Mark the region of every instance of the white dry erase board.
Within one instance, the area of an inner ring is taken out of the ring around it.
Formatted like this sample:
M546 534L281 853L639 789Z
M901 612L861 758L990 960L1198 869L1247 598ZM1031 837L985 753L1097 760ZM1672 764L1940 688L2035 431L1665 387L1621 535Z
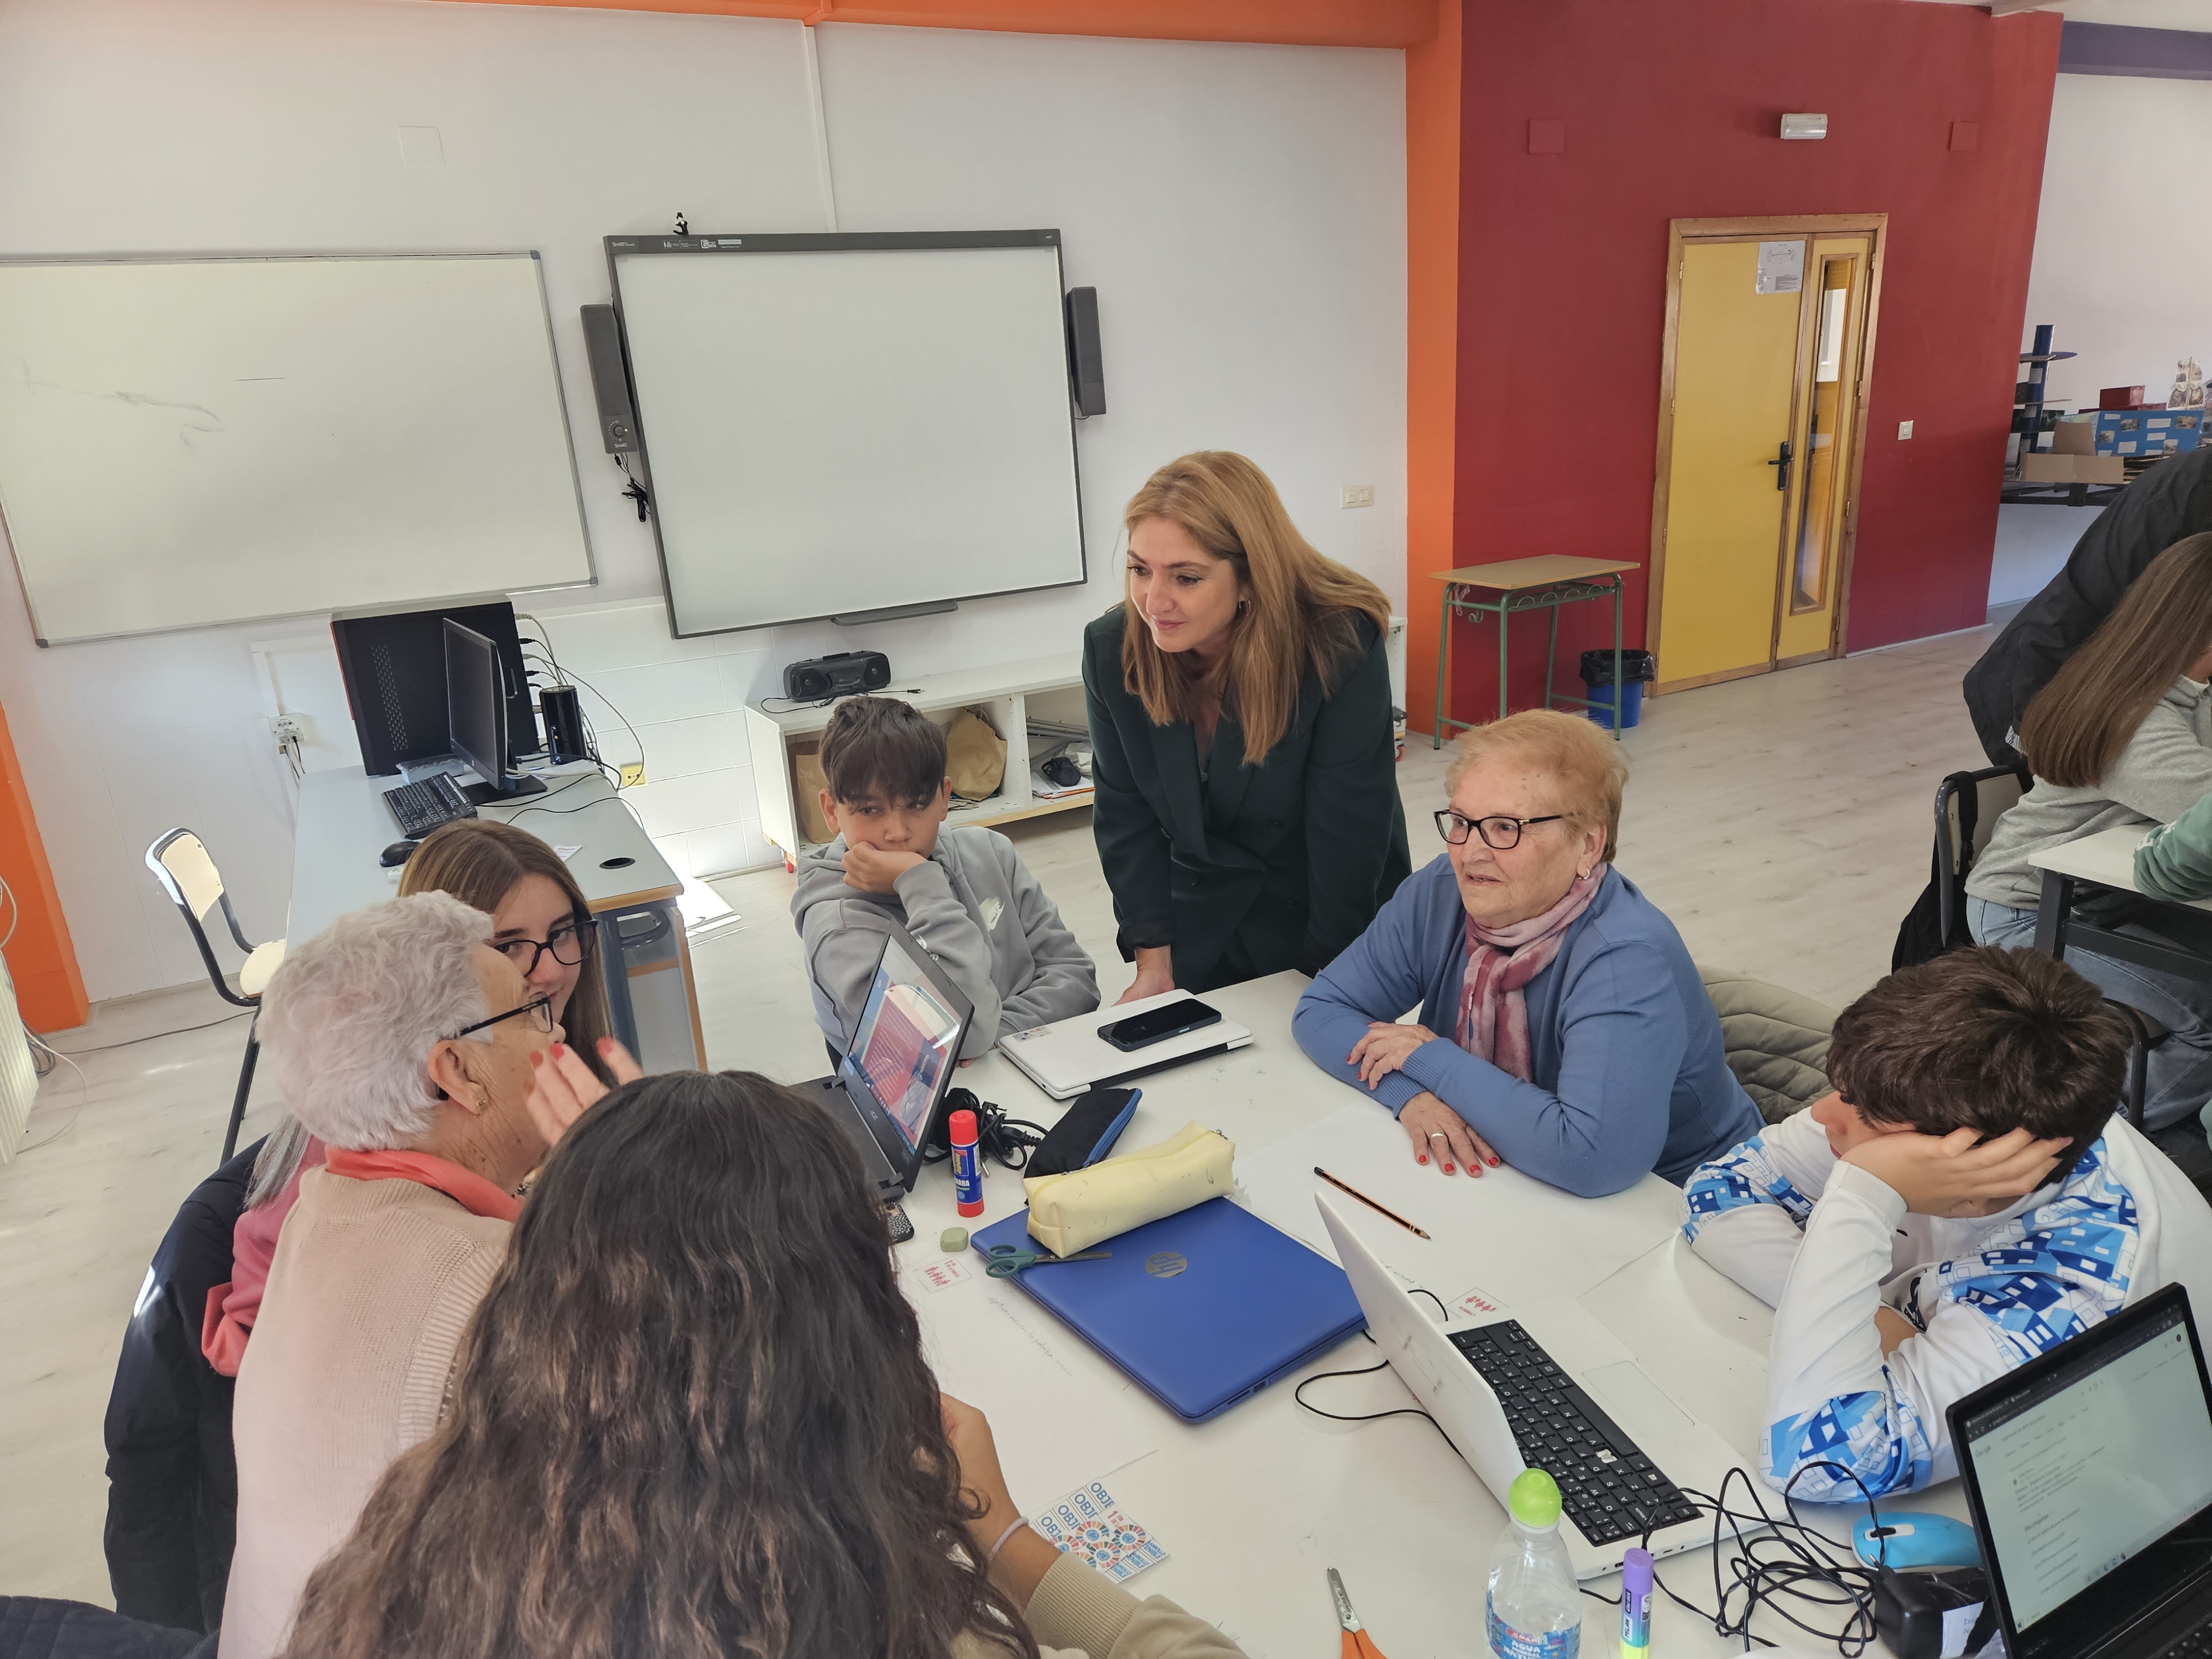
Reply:
M1079 583L1085 576L1057 231L607 238L616 303L623 322L673 633L681 636Z
M537 255L517 252L466 255L211 256L0 261L0 505L40 641L58 642L306 612L580 584L592 580L592 564Z

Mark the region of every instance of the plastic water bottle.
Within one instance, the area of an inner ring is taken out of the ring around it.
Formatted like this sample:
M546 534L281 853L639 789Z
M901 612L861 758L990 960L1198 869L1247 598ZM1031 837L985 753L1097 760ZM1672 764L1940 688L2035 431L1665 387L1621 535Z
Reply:
M1491 1652L1499 1659L1578 1659L1582 1601L1569 1553L1557 1530L1563 1504L1554 1479L1541 1470L1528 1468L1516 1478L1509 1490L1510 1522L1493 1554L1488 1580L1486 1619Z

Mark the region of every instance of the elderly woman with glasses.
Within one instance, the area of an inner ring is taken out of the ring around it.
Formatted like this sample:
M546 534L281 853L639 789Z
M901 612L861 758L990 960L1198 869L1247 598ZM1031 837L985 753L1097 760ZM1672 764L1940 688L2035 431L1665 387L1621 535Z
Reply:
M1435 815L1445 852L1406 881L1364 934L1308 988L1293 1018L1296 1038L1316 1064L1366 1091L1400 1119L1416 1161L1446 1175L1505 1164L1583 1197L1618 1192L1652 1171L1673 1182L1760 1130L1759 1113L1725 1064L1719 1020L1685 946L1669 920L1612 866L1626 765L1618 744L1586 720L1554 711L1526 711L1467 732L1446 774L1450 805ZM1418 1002L1418 1024L1400 1020Z
M280 1234L255 1328L239 1370L233 1417L238 1476L237 1533L220 1644L223 1659L260 1659L282 1646L308 1573L352 1528L362 1504L394 1456L428 1435L442 1416L459 1340L505 1258L520 1187L562 1127L533 1099L533 1080L562 1037L552 997L494 943L495 918L444 892L393 898L343 917L290 954L264 993L258 1031L292 1115L328 1149L324 1164L301 1175L299 1197Z

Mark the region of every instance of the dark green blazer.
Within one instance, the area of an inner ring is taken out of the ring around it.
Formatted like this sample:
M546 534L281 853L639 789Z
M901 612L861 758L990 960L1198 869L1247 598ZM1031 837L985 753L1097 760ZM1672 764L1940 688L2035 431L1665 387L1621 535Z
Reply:
M1124 959L1140 947L1171 945L1176 985L1197 991L1291 968L1316 975L1366 928L1410 870L1407 834L1397 784L1389 671L1382 637L1370 620L1359 620L1362 656L1340 668L1333 693L1308 669L1289 729L1259 766L1248 765L1231 696L1217 726L1207 775L1201 779L1194 728L1187 720L1157 726L1125 683L1120 659L1124 614L1119 605L1086 627L1083 665L1094 758L1094 833L1114 902Z

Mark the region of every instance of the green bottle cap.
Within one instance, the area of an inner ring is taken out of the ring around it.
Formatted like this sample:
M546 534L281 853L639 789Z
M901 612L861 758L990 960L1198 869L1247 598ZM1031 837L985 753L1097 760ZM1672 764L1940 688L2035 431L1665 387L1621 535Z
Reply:
M1563 1510L1559 1491L1553 1477L1539 1468L1527 1468L1513 1480L1509 1490L1509 1510L1514 1519L1526 1526L1539 1530L1556 1527Z

